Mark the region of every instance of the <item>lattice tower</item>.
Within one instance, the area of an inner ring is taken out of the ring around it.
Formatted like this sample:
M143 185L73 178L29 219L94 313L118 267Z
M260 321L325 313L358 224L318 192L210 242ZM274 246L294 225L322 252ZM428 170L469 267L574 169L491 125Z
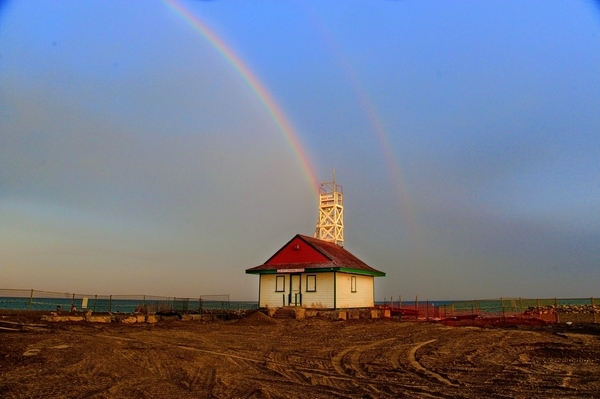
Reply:
M343 187L336 184L335 171L333 171L333 182L322 182L319 191L319 216L316 227L314 237L326 241L335 243L343 247L344 243L343 203Z

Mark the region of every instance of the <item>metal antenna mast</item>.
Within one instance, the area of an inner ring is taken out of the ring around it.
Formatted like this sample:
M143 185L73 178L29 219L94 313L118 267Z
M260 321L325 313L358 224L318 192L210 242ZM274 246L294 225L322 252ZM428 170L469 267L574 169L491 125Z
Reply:
M314 237L326 241L335 243L343 247L344 243L343 204L343 187L336 184L335 170L333 170L333 182L322 182L319 191L319 216L316 227Z

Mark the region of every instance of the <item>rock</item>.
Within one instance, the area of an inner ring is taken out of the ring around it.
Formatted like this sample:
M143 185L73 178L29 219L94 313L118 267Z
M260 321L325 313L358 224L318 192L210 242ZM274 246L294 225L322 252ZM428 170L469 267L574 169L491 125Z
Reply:
M112 321L112 316L108 315L91 315L85 317L86 322L99 323L111 323Z

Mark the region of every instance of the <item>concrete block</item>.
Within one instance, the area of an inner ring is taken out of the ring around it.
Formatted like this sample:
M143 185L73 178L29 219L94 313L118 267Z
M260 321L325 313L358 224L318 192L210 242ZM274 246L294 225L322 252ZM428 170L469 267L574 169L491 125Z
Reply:
M306 309L300 308L299 308L295 310L295 318L298 320L304 320L306 317Z
M151 324L158 322L158 316L154 315L149 315L147 316L146 317L146 322L149 323L153 323Z
M360 319L360 312L357 310L351 310L353 311L348 311L348 319Z
M86 322L101 323L111 323L112 321L112 316L110 315L91 315L85 317Z
M137 322L137 317L135 316L130 316L121 319L120 322L124 324L132 324Z
M54 314L55 315L42 315L41 318L42 321L53 322L57 322L61 321L61 316L58 316Z

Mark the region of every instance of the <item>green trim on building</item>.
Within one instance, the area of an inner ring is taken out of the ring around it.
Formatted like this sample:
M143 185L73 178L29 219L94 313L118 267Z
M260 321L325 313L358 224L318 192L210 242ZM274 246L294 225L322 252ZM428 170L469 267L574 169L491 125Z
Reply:
M333 275L334 285L333 290L334 294L333 301L333 306L334 310L337 310L337 274L334 270Z
M262 276L259 275L259 283L258 298L258 302L260 308L261 291L262 280Z
M337 271L345 273L354 274L367 275L379 277L381 276L382 277L386 275L384 272L374 271L368 271L364 270L341 267L336 269L338 270Z
M305 269L303 273L310 273L339 272L352 274L367 275L378 277L382 277L386 275L384 272L375 271L371 271L356 269L341 267L331 267L327 268L309 268ZM284 273L278 272L278 270L273 269L271 270L262 270L250 271L246 270L246 274L299 274L298 272L290 273Z

